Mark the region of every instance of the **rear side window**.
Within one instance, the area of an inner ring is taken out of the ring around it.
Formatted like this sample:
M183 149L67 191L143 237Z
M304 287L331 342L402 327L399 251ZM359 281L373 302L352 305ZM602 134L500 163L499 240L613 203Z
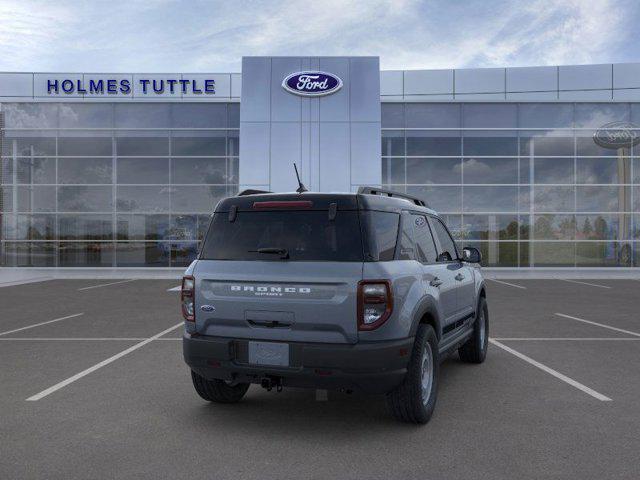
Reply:
M264 249L286 250L288 257L287 261L363 261L362 238L358 218L358 211L338 211L334 220L329 220L328 211L287 211L238 212L234 221L230 223L228 213L224 212L215 213L205 240L200 258L207 260L273 260L282 261L282 254L265 253Z
M397 241L400 215L396 213L375 211L361 211L360 219L361 218L365 252L367 261L389 261L394 259L395 250Z
M411 215L415 236L417 251L417 259L424 263L433 263L436 261L437 251L427 219L424 215Z
M430 221L434 234L438 238L440 245L440 249L438 253L438 257L439 261L451 261L458 258L455 243L440 220L431 218Z
M407 213L402 215L402 228L400 234L399 245L399 249L397 258L400 260L416 260L414 236L413 225L413 215Z

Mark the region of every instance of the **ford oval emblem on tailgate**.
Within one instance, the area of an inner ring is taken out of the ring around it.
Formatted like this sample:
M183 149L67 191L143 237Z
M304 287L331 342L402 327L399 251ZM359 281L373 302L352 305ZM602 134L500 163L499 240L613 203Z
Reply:
M342 80L338 77L330 73L319 71L304 71L291 74L284 79L282 83L282 87L289 92L301 96L321 96L330 94L339 90L343 84Z
M209 312L211 312L215 310L215 307L211 305L203 305L200 307L202 311Z

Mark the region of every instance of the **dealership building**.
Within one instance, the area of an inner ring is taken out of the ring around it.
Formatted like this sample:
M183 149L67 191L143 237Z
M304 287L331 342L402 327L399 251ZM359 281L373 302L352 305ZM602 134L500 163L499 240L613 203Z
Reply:
M217 200L246 188L293 192L297 186L292 164L297 163L304 183L313 191L356 191L360 185L374 185L419 196L442 215L460 243L480 248L485 266L520 268L553 267L640 267L640 82L640 64L617 64L471 69L380 71L378 57L243 57L241 73L0 73L0 267L184 267L194 258Z

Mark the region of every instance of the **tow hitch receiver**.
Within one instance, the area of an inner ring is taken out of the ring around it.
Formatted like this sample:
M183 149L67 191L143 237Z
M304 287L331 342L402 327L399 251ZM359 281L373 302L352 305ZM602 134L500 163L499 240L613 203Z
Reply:
M281 392L283 387L282 382L282 378L274 376L266 376L261 379L261 386L270 392L275 386L277 392Z

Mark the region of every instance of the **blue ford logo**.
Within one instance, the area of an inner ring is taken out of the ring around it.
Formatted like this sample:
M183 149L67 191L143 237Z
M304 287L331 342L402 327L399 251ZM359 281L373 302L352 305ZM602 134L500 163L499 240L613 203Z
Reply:
M215 310L215 307L211 305L202 305L201 308L201 310L206 312L210 312Z
M318 71L305 71L294 73L286 77L283 81L282 85L284 89L291 93L302 96L308 96L313 97L327 95L338 91L343 85L342 80L338 77L329 73Z

